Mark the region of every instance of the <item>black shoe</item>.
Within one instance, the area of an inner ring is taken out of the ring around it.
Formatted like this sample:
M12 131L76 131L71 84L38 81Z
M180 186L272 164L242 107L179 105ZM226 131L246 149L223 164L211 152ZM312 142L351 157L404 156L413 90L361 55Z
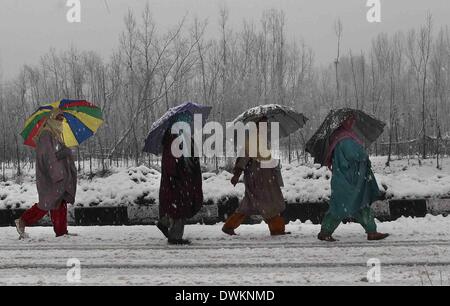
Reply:
M321 232L319 233L317 238L322 241L331 242L335 242L339 240L335 239L330 235L325 234Z
M156 225L159 230L163 233L166 238L168 238L169 234L169 232L168 227L164 226L161 222L157 222L157 224Z
M190 245L191 243L191 241L190 240L180 239L168 239L168 243L174 245Z

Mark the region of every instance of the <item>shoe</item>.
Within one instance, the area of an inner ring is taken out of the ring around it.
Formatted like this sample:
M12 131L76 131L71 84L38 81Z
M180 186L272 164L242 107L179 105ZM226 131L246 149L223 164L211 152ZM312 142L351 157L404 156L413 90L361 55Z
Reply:
M25 231L25 222L20 218L15 220L16 229L19 235L19 240L22 239L28 238L29 237L27 233Z
M231 236L237 235L234 230L234 229L223 227L222 230L225 234L227 234Z
M165 237L168 238L169 234L169 232L168 227L164 226L161 222L158 221L156 225L158 229L162 232Z
M191 243L191 241L190 240L180 239L168 239L168 243L172 245L190 245Z
M330 235L325 234L321 232L319 233L317 238L322 241L331 242L335 242L339 240L335 239Z
M380 233L376 232L374 233L368 233L367 236L367 240L372 241L382 240L388 237L390 235L386 233Z

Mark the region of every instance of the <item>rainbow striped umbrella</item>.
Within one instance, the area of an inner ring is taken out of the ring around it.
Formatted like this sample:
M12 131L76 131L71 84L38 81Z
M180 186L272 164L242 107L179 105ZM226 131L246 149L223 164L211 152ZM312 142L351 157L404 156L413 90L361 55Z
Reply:
M35 148L36 145L33 139L53 110L58 109L59 108L63 113L65 119L63 122L63 134L65 145L69 147L73 147L77 146L93 135L102 124L103 122L101 109L89 102L84 100L72 100L64 99L50 104L41 106L26 120L23 131L20 133L24 140L24 144Z

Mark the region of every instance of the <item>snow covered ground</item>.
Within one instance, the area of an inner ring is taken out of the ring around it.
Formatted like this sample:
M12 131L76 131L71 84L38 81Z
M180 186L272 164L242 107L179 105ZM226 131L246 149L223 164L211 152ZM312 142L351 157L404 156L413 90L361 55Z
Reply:
M134 203L138 199L149 204L157 202L160 176L159 172L144 166L126 168L113 168L111 174L105 177L95 177L91 180L84 177L79 178L76 206L105 206L128 205ZM442 170L436 169L435 160L424 160L420 166L417 159L392 161L390 168L385 166L386 157L372 157L374 171L381 188L387 187L387 196L395 199L406 198L450 197L450 157L442 160ZM310 203L323 202L330 197L330 170L312 165L299 165L295 163L290 165L286 164L281 168L285 185L283 192L286 199L289 203ZM37 200L37 196L34 177L34 170L30 170L19 180L10 180L6 182L0 182L0 208L28 208ZM205 200L216 202L225 197L234 196L243 197L244 187L242 183L234 187L228 182L232 175L228 172L223 171L218 174L208 172L203 174L204 178L204 192Z
M402 218L394 222L379 223L379 230L393 234L387 240L379 242L368 242L359 224L340 225L335 235L340 241L333 244L317 241L316 236L320 226L297 222L289 224L287 228L293 234L285 237L270 237L265 224L245 225L238 229L239 236L230 237L220 233L221 225L190 225L186 227L186 237L193 240L193 246L169 246L155 226L69 227L70 232L79 233L78 237L54 238L51 227L36 227L27 229L32 238L19 241L14 227L0 228L0 285L49 284L68 285L66 274L69 269L66 265L69 258L78 258L81 264L81 285L93 284L98 285L368 285L366 277L368 269L367 262L372 257L381 261L381 285L450 285L450 217L428 216L424 218Z

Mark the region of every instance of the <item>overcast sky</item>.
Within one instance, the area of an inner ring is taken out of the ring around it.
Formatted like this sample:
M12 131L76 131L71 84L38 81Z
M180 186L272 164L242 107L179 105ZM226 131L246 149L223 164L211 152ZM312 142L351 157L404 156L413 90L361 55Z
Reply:
M371 39L380 32L392 33L399 30L405 30L420 25L424 21L427 11L433 14L435 28L448 25L450 17L450 0L381 0L381 23L369 23L366 19L366 0L146 0L81 0L81 23L68 23L66 19L67 9L66 4L67 0L0 0L0 66L5 80L16 75L22 64L36 64L41 56L51 48L66 49L72 44L83 50L94 50L105 56L109 56L112 49L118 45L118 37L123 28L123 17L129 7L137 13L149 2L153 16L162 31L178 22L185 14L209 20L209 35L215 35L218 30L218 12L221 5L226 4L230 13L230 24L235 28L240 27L244 17L258 23L263 10L271 8L283 9L286 15L287 39L303 39L315 52L317 63L324 64L330 63L335 55L335 42L333 23L337 16L341 18L344 26L343 49L344 53L351 48L355 51L366 50L370 45Z

